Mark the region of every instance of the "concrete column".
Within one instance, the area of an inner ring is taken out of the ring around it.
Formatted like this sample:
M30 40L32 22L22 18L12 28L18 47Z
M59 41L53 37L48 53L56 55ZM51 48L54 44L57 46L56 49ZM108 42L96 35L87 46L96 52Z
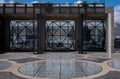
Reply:
M112 48L112 17L111 13L108 13L108 17L107 21L108 19L107 24L108 22L107 26L108 24L107 29L107 36L108 34L107 42L107 46L108 58L111 58Z
M108 36L107 32L108 34L108 29L110 29L109 27L110 27L109 25L111 24L111 39L110 38L111 42L111 53L115 52L114 45L114 37L115 39L114 30L114 8L112 7L106 7L105 9L105 13L108 15L107 18L108 16L107 21L106 25L107 23L106 34L106 38L107 40L106 40L107 49L106 47L108 53L108 44L107 44L108 42L109 44L108 39L109 41ZM110 18L110 19L109 20L109 18ZM110 22L110 20L111 20L111 21ZM109 49L110 49L110 48L109 47Z
M45 17L44 19L43 15L37 15L38 24L37 29L38 29L37 31L37 35L38 41L37 42L37 46L38 50L37 48L37 53L41 54L44 53L45 49L45 40L46 42L45 37L45 29L46 31L45 24Z
M82 19L81 15L78 15L78 17L76 21L76 30L75 28L76 32L76 48L81 54L83 51L83 42L82 38L83 40L82 33Z
M76 34L75 38L76 36L75 41L75 49L78 50L78 46L77 48L78 44L77 42L79 41L77 40L81 40L78 38L80 38L78 34L79 30L79 19L76 19L75 22L75 36Z
M4 53L5 51L5 43L4 45L5 42L4 36L5 38L4 34L5 32L4 25L4 18L0 17L0 53Z
M114 13L111 13L111 33L112 31L111 37L112 35L111 39L112 43L111 43L112 45L111 50L112 48L112 53L116 53L115 52L114 44L115 36L114 30L115 32L114 25ZM114 12L114 11L113 10L113 12Z
M4 37L5 41L4 39L5 43L5 52L9 52L10 50L10 19L9 18L5 18L5 23L4 21L5 24L4 26L5 30Z

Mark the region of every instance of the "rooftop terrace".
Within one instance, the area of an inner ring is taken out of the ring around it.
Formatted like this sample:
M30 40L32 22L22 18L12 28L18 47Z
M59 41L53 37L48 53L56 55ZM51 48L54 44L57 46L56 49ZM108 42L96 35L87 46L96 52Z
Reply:
M110 59L106 58L108 57L107 53L99 52L101 53L90 53L89 51L89 54L78 54L77 52L65 53L66 52L58 53L59 52L54 53L48 52L45 54L41 54L37 55L31 54L33 52L25 53L24 52L16 53L8 52L8 53L0 55L0 79L38 79L120 79L120 54L118 53L116 53L112 54L112 58Z

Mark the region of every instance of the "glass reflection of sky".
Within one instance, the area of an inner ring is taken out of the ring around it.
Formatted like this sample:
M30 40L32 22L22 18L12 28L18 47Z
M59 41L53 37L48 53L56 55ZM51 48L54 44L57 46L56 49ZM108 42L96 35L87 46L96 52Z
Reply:
M120 71L120 60L115 60L110 62L109 61L108 65L116 69L119 69Z
M98 73L103 69L98 65L86 62L71 60L45 60L47 61L34 62L30 64L23 65L23 66L19 68L19 71L24 74L36 77L51 78L72 78L83 77L93 75Z

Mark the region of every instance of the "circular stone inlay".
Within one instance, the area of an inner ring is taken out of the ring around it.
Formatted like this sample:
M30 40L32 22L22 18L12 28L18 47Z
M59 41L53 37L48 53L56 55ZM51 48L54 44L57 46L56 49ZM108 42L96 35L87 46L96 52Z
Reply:
M30 54L22 53L5 53L7 54L2 54L0 55L0 59L16 59L27 58L31 56Z
M92 75L99 73L102 69L99 65L88 62L79 61L71 60L66 60L60 59L62 60L50 60L35 62L28 64L26 64L22 66L19 68L19 72L27 75L35 77L48 78L73 78L84 77Z
M120 69L120 60L116 60L108 62L108 65L112 67L112 68L119 69Z
M12 63L4 61L0 61L0 70L6 69L7 68L11 66L12 64Z
M54 54L48 54L38 55L37 58L44 59L80 59L84 56L83 55L79 54L73 54L69 53L59 54L52 53Z

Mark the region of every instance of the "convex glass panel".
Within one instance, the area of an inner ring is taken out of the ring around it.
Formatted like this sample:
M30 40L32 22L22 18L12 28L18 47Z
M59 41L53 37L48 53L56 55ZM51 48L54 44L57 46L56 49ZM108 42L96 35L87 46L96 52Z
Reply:
M36 39L37 41L36 37L37 27L37 21L33 20L12 20L10 23L10 35L11 33L10 38L11 38L10 42L10 46L11 50L17 50L15 49L24 50L31 50L33 47L34 46L32 45L37 46L37 45L34 45L35 43L36 44Z
M74 50L75 38L75 21L71 20L50 20L46 21L46 49L49 50Z
M84 50L105 50L105 21L103 20L84 20L83 23L83 32L84 30L83 34L84 46Z

